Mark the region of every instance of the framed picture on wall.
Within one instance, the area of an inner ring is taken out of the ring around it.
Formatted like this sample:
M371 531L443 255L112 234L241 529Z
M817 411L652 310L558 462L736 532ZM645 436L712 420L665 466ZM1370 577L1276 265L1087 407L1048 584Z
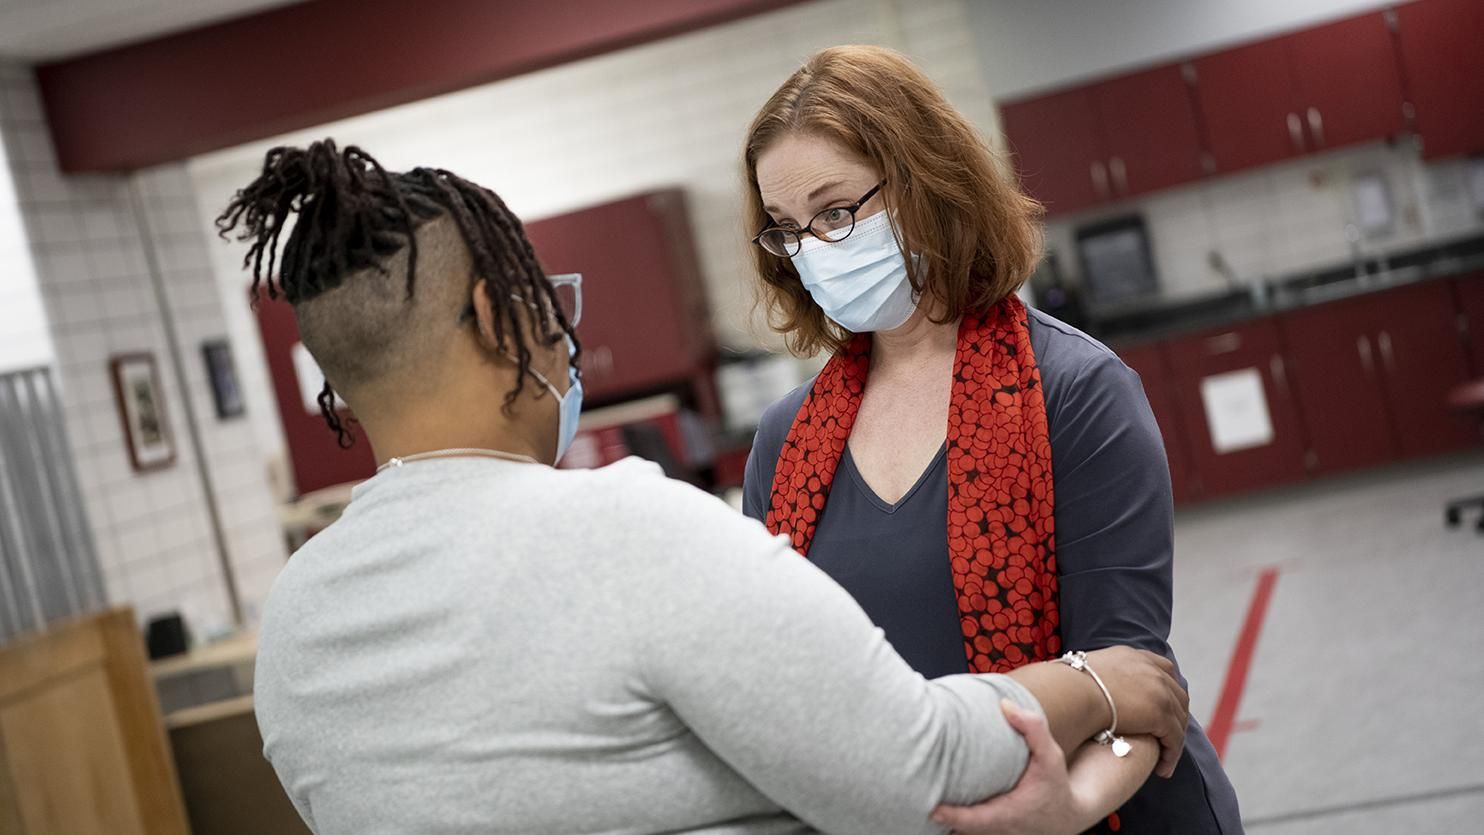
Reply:
M149 471L170 467L176 459L176 447L169 423L155 356L148 353L133 353L113 356L110 363L116 398L131 462L136 471Z
M221 421L244 415L245 409L232 355L230 344L224 339L204 341L201 347L212 392L217 416Z

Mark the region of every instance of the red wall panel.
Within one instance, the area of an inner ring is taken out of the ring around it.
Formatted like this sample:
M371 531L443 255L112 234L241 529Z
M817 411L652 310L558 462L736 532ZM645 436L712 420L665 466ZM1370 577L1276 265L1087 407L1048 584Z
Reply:
M395 0L316 0L121 48L40 66L38 75L58 157L64 171L127 170L165 162L444 93L789 5L799 0L648 0L644 2L508 0L441 0L434 4Z

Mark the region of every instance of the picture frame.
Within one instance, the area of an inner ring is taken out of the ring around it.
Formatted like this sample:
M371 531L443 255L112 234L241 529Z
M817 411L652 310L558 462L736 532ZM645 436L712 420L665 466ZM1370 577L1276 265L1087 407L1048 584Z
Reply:
M109 360L116 401L123 426L131 464L137 473L168 468L175 463L177 452L160 381L157 362L154 354L141 352L116 355Z
M218 420L228 420L245 415L245 405L229 342L224 339L205 340L201 345L202 354L211 388L216 413Z

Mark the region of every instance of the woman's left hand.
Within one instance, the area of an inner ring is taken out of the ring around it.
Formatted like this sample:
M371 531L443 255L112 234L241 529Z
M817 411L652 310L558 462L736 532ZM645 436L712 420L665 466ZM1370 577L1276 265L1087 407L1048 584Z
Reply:
M1077 835L1097 820L1097 812L1078 808L1079 801L1071 789L1065 755L1050 733L1045 717L1004 700L1001 707L1008 723L1025 738L1029 749L1029 761L1020 780L1011 791L974 806L941 806L931 815L934 821L961 835Z

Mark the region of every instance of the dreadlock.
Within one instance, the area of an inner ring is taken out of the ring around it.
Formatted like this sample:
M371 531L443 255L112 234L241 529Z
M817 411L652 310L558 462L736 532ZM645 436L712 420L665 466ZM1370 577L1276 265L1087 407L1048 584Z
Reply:
M520 336L523 322L535 316L534 325L549 346L575 334L517 219L497 194L446 170L420 167L406 172L388 173L373 157L354 145L341 150L330 138L302 148L282 146L268 151L259 177L236 193L215 223L224 240L239 227L238 240L251 242L242 264L253 274L252 294L256 302L264 288L271 299L284 298L299 311L304 304L361 276L388 276L388 262L406 250L405 300L411 303L417 284L417 228L436 218L451 217L471 257L475 275L486 280L486 291L494 316L494 337L513 352L519 370L515 387L505 395L505 408L509 410L528 379L532 381L530 348ZM328 377L318 400L322 415L343 449L355 441L335 407L336 395ZM291 215L298 215L280 255L279 240ZM515 298L546 301L527 310Z

